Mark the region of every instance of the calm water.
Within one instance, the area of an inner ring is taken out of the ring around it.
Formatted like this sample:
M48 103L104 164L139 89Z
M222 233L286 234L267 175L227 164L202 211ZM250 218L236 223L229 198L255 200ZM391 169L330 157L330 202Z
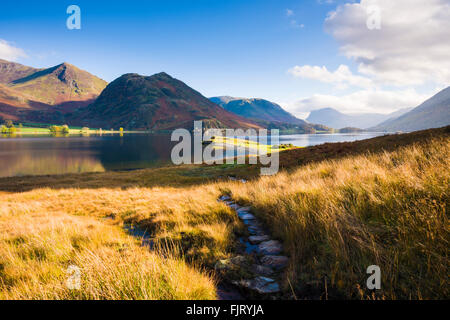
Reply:
M171 151L176 142L171 142L168 135L132 134L121 136L117 135L54 137L18 137L12 138L0 137L0 177L31 175L58 174L88 172L99 172L113 170L128 170L160 166L169 163ZM334 134L286 135L280 136L280 144L292 144L298 146L307 146L321 144L327 142L339 142L360 140L382 135L382 133L366 133L362 134Z

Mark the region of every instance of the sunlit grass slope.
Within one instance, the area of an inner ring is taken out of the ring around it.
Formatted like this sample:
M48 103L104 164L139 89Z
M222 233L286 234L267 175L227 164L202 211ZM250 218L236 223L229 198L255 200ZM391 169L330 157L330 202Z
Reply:
M188 265L178 256L174 256L162 249L151 252L117 226L93 216L76 215L85 208L80 207L76 213L50 200L55 197L64 200L64 194L50 194L51 190L41 190L31 194L3 197L0 202L0 299L212 299L216 298L214 280L206 274ZM81 289L71 291L66 285L68 277L67 268L72 265L79 267L81 271ZM81 200L80 194L73 194L72 205Z
M448 254L449 228L448 221L450 177L450 141L447 136L399 148L395 151L360 155L336 160L314 163L271 177L264 177L250 184L239 184L228 186L227 191L236 199L255 208L256 212L270 227L275 236L283 240L292 258L286 280L295 285L296 291L301 294L307 283L317 283L320 289L329 280L328 289L334 297L357 298L372 296L365 286L367 266L380 265L382 277L382 290L377 292L376 297L392 299L427 298L449 298L448 269L449 265Z

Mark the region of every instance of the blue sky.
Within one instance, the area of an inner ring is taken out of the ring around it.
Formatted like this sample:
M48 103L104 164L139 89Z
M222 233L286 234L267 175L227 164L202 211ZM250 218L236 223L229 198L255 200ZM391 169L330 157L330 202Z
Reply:
M298 102L313 97L346 97L362 89L352 86L336 86L333 82L301 73L296 75L287 71L296 66L319 66L333 72L342 64L348 67L350 73L357 74L358 61L345 56L340 49L342 45L330 31L326 32L324 23L328 13L348 1L312 0L228 0L224 1L202 0L122 1L20 1L3 2L0 14L0 39L10 46L20 49L25 54L17 56L15 60L26 65L38 67L48 67L66 61L90 72L110 82L122 74L133 72L148 75L164 71L185 82L206 96L225 95L265 98L279 103L299 115L309 107L303 103L300 108ZM81 7L82 30L67 30L66 25L66 9L71 3ZM403 91L412 87L402 87ZM311 105L310 109L318 107Z

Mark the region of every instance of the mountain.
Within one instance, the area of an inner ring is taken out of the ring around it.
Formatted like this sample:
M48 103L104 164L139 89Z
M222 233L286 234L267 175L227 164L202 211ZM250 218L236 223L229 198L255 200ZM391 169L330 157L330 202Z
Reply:
M218 97L211 97L210 100L219 105L223 107L224 105L233 100L236 100L241 98L237 98L229 96L220 96Z
M21 64L0 60L0 83L4 84L15 91L30 97L34 100L49 105L55 105L64 108L72 109L90 104L101 92L106 87L107 82L91 74L68 63L63 63L53 67L45 69L37 69L21 65Z
M231 113L225 110L182 82L163 72L150 76L143 76L136 74L125 74L109 84L93 104L85 108L81 108L68 117L71 123L92 127L115 128L122 127L128 129L168 130L178 128L193 128L193 120L203 120L205 127L226 128L260 128L253 122Z
M38 69L22 65L18 63L11 62L1 59L0 60L0 83L7 84L15 80L23 78L28 76L34 73L42 70L43 69Z
M45 69L38 69L0 59L0 116L5 119L36 122L64 121L63 114L70 112L80 107L86 106L93 102L105 87L107 83L101 79L68 63L63 63L53 67Z
M214 97L210 98L211 101L221 106L226 110L234 113L240 116L253 120L259 120L269 122L279 122L300 125L306 125L306 122L293 116L277 104L263 99L249 98L251 99L243 98L236 98L228 96L221 96L219 97Z
M325 108L321 109L312 111L306 120L309 122L321 124L334 128L339 129L349 127L365 129L376 125L382 122L392 118L397 117L407 112L412 109L402 109L390 114L364 113L366 114L345 114L338 111L332 108Z
M412 110L396 118L388 120L370 129L378 131L388 131L392 132L397 131L416 131L425 129L442 127L450 124L450 87L448 87L441 91Z
M12 88L18 91L32 96L36 100L51 105L63 105L64 103L77 102L76 106L78 107L87 105L95 99L107 85L107 82L95 76L68 63L62 63L62 64L35 72L24 77L11 81L8 85Z
M0 84L0 117L3 118L13 120L18 120L23 118L25 114L33 110L46 110L49 106L45 104L35 101L29 96L6 86L7 85Z

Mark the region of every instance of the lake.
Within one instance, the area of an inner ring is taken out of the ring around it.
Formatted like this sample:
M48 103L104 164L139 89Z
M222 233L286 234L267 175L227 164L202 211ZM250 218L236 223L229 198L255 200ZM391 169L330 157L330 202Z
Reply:
M177 143L170 141L170 135L142 134L126 134L122 136L116 135L101 135L56 137L44 136L0 137L0 177L56 174L109 171L114 170L129 170L162 166L171 163L170 156L172 147ZM328 142L343 142L367 139L377 136L384 135L384 133L353 133L349 134L307 134L281 135L279 144L291 144L302 147L320 144Z

